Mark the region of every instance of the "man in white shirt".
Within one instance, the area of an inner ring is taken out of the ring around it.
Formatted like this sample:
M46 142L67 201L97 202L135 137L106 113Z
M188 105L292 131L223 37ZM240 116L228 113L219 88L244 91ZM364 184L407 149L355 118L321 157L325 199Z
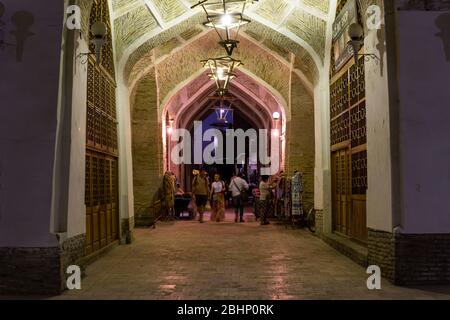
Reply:
M243 216L244 214L245 199L243 199L242 191L246 191L250 188L249 187L248 183L243 179L241 175L234 175L231 180L229 187L229 191L232 193L233 201L235 208L235 222L238 222L238 217L240 217L240 222L244 222Z

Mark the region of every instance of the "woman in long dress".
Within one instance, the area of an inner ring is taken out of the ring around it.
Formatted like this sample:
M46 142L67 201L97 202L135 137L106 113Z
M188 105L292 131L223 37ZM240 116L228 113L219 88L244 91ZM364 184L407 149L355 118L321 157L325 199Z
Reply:
M211 220L212 221L220 222L224 220L225 216L225 200L224 196L225 190L225 183L221 179L220 175L216 174L214 177L214 181L211 189L212 207Z

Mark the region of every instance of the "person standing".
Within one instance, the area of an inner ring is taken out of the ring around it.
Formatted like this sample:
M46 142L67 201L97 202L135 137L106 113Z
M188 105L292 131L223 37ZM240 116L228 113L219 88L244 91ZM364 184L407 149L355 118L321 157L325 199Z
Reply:
M212 208L211 221L220 222L224 220L225 214L225 199L224 195L225 191L225 183L221 179L220 175L216 174L214 177L214 181L212 184L211 190Z
M268 220L270 204L270 194L272 191L269 182L269 176L263 176L262 175L261 180L259 187L260 191L260 221L261 225L266 225L270 224L269 220Z
M239 222L244 222L243 216L244 214L245 198L245 193L249 188L248 183L243 179L241 174L237 175L235 174L232 178L228 189L232 192L233 203L235 207L235 222L237 223L240 216Z
M254 212L256 220L258 220L260 217L260 194L259 185L252 190L252 192L254 199Z
M174 213L175 191L175 178L171 172L167 171L164 175L163 180L163 194L162 203L163 205L165 218L167 218L171 217Z
M210 192L209 189L209 184L206 170L202 169L198 175L194 177L192 184L192 191L194 195L195 199L196 206L199 214L199 222L203 224L203 217L206 207L208 200L208 196Z

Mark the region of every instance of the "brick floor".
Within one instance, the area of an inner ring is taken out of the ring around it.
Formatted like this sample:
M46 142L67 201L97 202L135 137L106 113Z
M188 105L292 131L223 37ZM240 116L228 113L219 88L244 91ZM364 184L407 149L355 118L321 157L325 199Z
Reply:
M171 222L159 223L155 229L137 229L135 233L136 241L131 245L119 246L87 268L87 274L82 283L82 291L67 291L56 299L215 299L450 299L450 287L438 287L417 289L396 287L384 280L382 284L382 290L369 291L366 286L367 276L363 268L339 253L305 230L289 230L277 225L261 226L254 221L235 225L232 214L227 214L228 221L220 224L209 222L202 224L192 221ZM249 221L254 220L251 215L245 215Z

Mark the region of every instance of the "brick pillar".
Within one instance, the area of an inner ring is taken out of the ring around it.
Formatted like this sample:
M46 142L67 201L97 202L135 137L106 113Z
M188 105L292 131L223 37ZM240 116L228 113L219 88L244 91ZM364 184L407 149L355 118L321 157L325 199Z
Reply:
M297 75L293 74L292 79L292 91L291 118L287 125L286 158L286 171L290 174L297 170L303 173L303 179L304 189L303 198L305 203L309 205L314 205L314 182L315 150L314 111L314 104L313 99L305 89L300 79Z
M132 119L133 166L133 183L134 187L135 217L135 221L136 225L146 225L152 219L148 216L149 212L141 211L142 206L150 206L159 196L158 194L161 186L163 173L162 170L163 163L162 146L162 135L161 124L158 118L157 91L154 70L142 79L137 85L133 96L131 113Z

